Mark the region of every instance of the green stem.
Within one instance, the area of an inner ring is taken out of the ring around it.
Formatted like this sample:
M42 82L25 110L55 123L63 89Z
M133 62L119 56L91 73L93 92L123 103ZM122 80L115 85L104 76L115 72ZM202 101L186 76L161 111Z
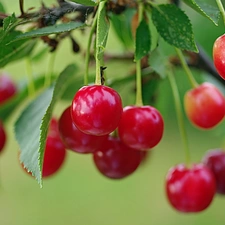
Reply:
M51 77L53 73L55 60L56 56L56 52L52 52L54 53L51 53L50 57L47 71L45 75L45 80L44 85L45 87L49 87L51 84Z
M29 57L27 57L26 60L26 67L28 82L28 94L31 98L35 93L35 87L33 79L33 74L32 70L31 61Z
M95 33L97 22L97 18L99 17L95 16L93 21L89 36L88 41L87 50L85 58L85 72L84 81L84 85L88 85L89 69L90 53L91 45L93 37L94 31Z
M222 3L221 0L216 0L216 2L221 13L223 18L224 23L225 25L225 11Z
M194 78L191 71L186 62L182 52L180 49L176 48L175 48L179 58L182 66L185 71L192 86L194 88L198 87L198 83L197 82Z
M142 77L141 62L141 58L140 60L136 60L136 106L143 106L142 93ZM144 6L142 2L139 2L138 5L138 17L139 25L141 21L142 21L143 17Z
M105 6L106 1L101 1L99 4L98 9L97 16L97 20L96 37L96 58L95 56L96 64L96 73L95 84L97 85L101 85L101 71L100 66L101 68L101 63L102 59L99 59L99 55L100 49L99 51L99 46L101 46L99 42L100 31L101 27L99 27L99 22L101 18L100 19L101 11Z
M182 140L184 148L185 153L186 165L189 166L190 164L190 150L189 148L187 135L185 127L181 104L180 99L179 93L172 69L173 68L168 68L167 74L169 79L173 94L175 105L176 112L177 116L178 124Z

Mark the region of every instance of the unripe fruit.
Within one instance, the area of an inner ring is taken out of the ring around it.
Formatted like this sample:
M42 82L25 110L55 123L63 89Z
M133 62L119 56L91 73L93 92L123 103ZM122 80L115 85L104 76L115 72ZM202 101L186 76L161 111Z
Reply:
M225 113L225 99L223 95L217 88L217 87L212 84L206 82L193 89L188 91L185 95L184 100L184 105L187 116L192 123L197 126L204 129L208 129L213 127L215 126L220 122L221 122L224 117Z

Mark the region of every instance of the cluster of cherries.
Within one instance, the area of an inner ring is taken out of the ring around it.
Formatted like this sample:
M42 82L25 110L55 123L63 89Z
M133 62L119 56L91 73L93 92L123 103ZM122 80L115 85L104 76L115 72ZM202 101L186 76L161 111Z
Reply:
M85 86L78 90L70 106L64 110L58 121L53 117L50 123L46 143L43 164L43 177L47 177L53 175L61 168L66 157L66 149L82 154L92 154L94 163L96 167L104 176L114 179L120 179L126 177L134 172L138 167L146 156L147 152L158 144L163 136L164 124L163 119L158 110L151 106L127 106L123 108L120 96L114 89L103 85L92 85ZM225 194L225 153L222 149L209 150L203 158L201 163L191 165L191 166L180 164L170 169L166 177L166 182L165 186L168 199L172 206L179 211L184 212L198 212L203 210L210 205L216 192L221 194ZM190 121L199 128L204 129L209 129L214 127L224 119L225 113L225 99L222 93L212 84L206 82L190 90L185 94L184 101L185 112ZM213 52L214 62L219 74L225 79L225 55L222 50L225 46L225 36L223 35L215 41ZM14 84L7 75L0 75L0 104L4 104L9 99L16 93L16 88ZM0 120L0 152L3 148L6 140L6 134L4 130L3 124Z
M172 206L179 211L186 212L198 212L203 210L210 205L216 192L225 195L225 152L219 148L214 150L209 150L202 159L202 163L193 165L189 167L182 164L180 164L170 169L166 178L166 190L168 199ZM187 116L192 123L194 125L202 129L209 129L214 127L224 119L225 113L225 99L222 93L213 85L209 83L204 83L187 92L184 98L184 105ZM225 54L224 50L225 46L225 35L221 35L215 42L213 48L213 58L215 66L221 78L225 79Z
M65 109L59 119L57 130L59 139L61 138L64 148L60 151L66 151L63 149L68 149L75 152L83 154L92 154L94 163L99 171L108 178L119 179L126 177L135 171L146 156L147 150L157 145L161 139L163 134L164 124L162 116L154 107L148 106L128 106L123 109L120 95L113 89L109 87L101 85L91 85L82 87L75 95L71 105ZM48 151L48 146L46 145L43 168L43 178L45 173L45 169L50 163L45 166L46 154ZM49 130L51 134L52 127L50 123ZM60 162L56 171L61 167ZM50 134L48 134L47 143L49 138Z

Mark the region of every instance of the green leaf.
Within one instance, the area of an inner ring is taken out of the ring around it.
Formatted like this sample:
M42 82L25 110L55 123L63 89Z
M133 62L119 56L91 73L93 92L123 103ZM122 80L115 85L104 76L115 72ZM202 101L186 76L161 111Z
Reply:
M28 86L29 85L26 81L22 84L17 86L20 86L17 91L16 95L3 104L0 105L0 119L3 120L7 120L10 116L17 108L29 95ZM45 75L39 75L38 78L34 79L33 81L35 88L36 92L37 91L43 87L45 80ZM52 75L51 80L55 80L55 76L53 76Z
M131 29L131 21L133 17L135 11L132 9L128 8L128 9L123 12L123 13L118 15L118 14L111 13L109 19L110 17L110 22L111 22L114 29L118 38L127 49L132 48L134 44Z
M88 6L96 6L97 5L97 1L95 0L70 0L70 1L80 4Z
M109 28L109 22L107 17L106 16L106 10L104 6L104 4L100 4L98 11L98 16L99 16L97 24L97 32L99 35L97 36L96 45L96 55L98 60L100 60L102 59L106 44L108 36Z
M75 74L76 69L76 65L69 65L59 76L54 87L53 86L46 90L33 101L29 104L21 114L15 124L15 135L20 147L21 154L20 155L20 160L28 171L32 172L35 177L40 185L42 187L42 170L43 158L45 147L47 135L48 127L50 120L52 116L53 108L57 101L61 96L66 86L67 81Z
M12 16L10 16L6 17L3 21L3 31L6 31L12 28L12 26L14 26L17 21L17 19L14 13L13 12Z
M0 43L0 68L3 67L9 63L13 61L22 59L22 58L27 56L31 53L35 46L37 42L37 40L23 40L12 42L11 41L19 34L21 34L21 32L17 31L10 31L3 39ZM9 43L10 41L10 45Z
M5 13L6 13L6 11L4 6L0 1L0 12Z
M29 32L23 33L16 36L13 41L17 41L23 39L31 38L35 37L46 36L52 34L56 34L70 31L75 29L82 28L86 25L85 24L80 22L71 22L69 23L65 23L51 26L45 27L39 29L33 30Z
M216 25L218 25L219 20L220 16L220 12L218 8L212 5L202 1L198 0L183 0L183 2L184 2L193 9L203 16L207 18L211 21Z
M136 60L140 60L143 56L147 55L150 50L151 46L151 39L149 27L145 20L143 19L139 25L136 31L136 43L135 58Z
M178 48L191 51L198 52L194 39L193 31L192 30L192 26L189 19L185 13L183 11L173 4L163 4L157 6L152 9L152 18L153 22L157 29L157 30L164 40L170 44Z
M149 60L148 60L151 67L161 78L165 78L167 74L167 68L168 60L168 56L167 56L161 52L159 48L157 48L152 52L151 53L149 57Z

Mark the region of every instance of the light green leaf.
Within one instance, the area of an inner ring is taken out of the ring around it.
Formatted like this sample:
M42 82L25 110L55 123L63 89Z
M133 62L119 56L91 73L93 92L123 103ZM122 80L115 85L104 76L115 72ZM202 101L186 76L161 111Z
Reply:
M199 0L183 0L186 4L203 16L207 18L212 21L215 25L218 25L219 20L220 16L220 12L218 8L206 2Z
M96 55L98 60L101 60L102 57L104 52L108 36L109 27L109 23L108 19L106 15L106 10L104 6L104 4L100 4L99 7L98 12L97 33L98 33L96 43Z
M96 6L97 5L97 1L95 0L70 0L70 1L80 4L88 6Z
M75 73L76 69L75 65L69 65L59 76L56 82L56 84L45 91L29 104L21 114L15 124L15 135L20 147L21 154L20 155L20 161L24 164L25 168L33 174L37 180L41 187L42 185L42 170L43 158L45 147L47 135L48 128L54 106L60 98L66 87L67 82Z
M75 29L82 28L86 25L85 24L80 22L69 22L71 23L66 23L50 26L44 27L39 29L33 30L32 31L20 34L19 35L15 37L14 41L17 41L23 39L31 38L35 37L46 36L52 34L56 34L70 31Z
M152 10L152 18L153 22L157 29L158 33L162 36L165 41L174 46L181 49L186 50L197 52L198 52L196 44L195 44L192 26L189 19L185 13L179 8L173 4L160 4L162 5L155 6Z
M145 20L143 19L139 25L136 31L136 41L135 58L136 60L140 60L143 56L147 55L150 50L151 44L151 37L149 27Z

